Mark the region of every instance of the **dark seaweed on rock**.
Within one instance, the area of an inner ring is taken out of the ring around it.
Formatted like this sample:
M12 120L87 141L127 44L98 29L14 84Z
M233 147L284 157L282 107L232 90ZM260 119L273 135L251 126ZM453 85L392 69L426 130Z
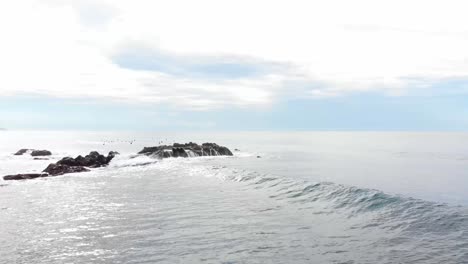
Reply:
M217 145L216 143L203 143L201 146L195 143L191 142L185 144L175 143L172 145L164 145L152 147L146 147L137 154L142 154L156 157L161 159L165 158L174 157L183 157L212 156L233 156L232 152L226 147Z

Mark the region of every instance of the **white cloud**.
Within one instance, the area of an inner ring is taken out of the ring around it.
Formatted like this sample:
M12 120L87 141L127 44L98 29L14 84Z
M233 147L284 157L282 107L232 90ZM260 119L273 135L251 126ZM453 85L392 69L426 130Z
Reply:
M125 1L53 0L41 1L5 1L0 4L0 73L0 96L20 94L42 94L63 97L92 97L151 103L166 103L181 107L208 109L229 106L243 107L268 106L283 97L317 97L342 95L350 92L377 91L392 95L402 95L416 88L422 89L440 80L468 78L468 17L464 14L468 7L467 1L401 1L347 1L343 0L313 1L290 0L286 1L220 1L210 0L188 1ZM134 43L181 58L206 58L251 58L256 61L288 66L257 75L223 79L201 78L188 75L184 76L155 69L137 69L116 64L114 58L124 47Z

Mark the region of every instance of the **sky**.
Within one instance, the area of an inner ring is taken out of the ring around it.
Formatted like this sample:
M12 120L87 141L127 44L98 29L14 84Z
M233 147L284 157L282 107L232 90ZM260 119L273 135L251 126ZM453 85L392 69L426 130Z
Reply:
M324 1L280 0L275 1L249 0L148 1L143 0L21 0L0 2L0 128L14 129L155 130L409 130L464 131L468 129L468 1L392 0L328 0Z

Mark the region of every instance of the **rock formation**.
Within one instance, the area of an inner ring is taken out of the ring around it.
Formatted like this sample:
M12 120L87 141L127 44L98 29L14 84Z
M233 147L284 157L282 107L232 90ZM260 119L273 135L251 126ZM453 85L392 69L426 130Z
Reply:
M31 152L31 156L49 156L53 154L50 151L46 150L34 150Z
M75 158L70 157L66 157L58 161L57 164L71 166L82 166L94 168L108 165L111 160L115 157L116 153L116 152L111 151L107 157L95 151L93 151L84 157L80 155Z
M17 180L32 179L40 177L45 177L49 176L48 174L44 173L33 173L29 174L25 174L9 175L3 177L4 180Z
M21 149L14 154L15 155L22 155L28 152L30 152L30 155L33 156L49 156L53 154L51 152L47 150L43 150L27 149Z
M86 172L90 170L85 167L81 166L72 166L54 163L52 163L48 165L48 167L42 172L47 172L49 177L50 176L56 176L71 173L82 172Z
M108 166L109 162L119 153L112 151L106 156L102 155L95 151L94 151L83 157L81 155L75 158L67 157L63 158L56 163L52 163L48 165L46 169L43 170L44 173L21 174L13 175L8 175L3 177L4 180L15 180L32 179L40 177L56 176L70 173L85 172L90 170L87 168L95 168L104 166ZM28 149L22 153L24 154Z
M85 167L94 168L107 166L117 153L112 151L109 153L107 157L94 151L84 157L80 155L75 158L69 157L63 158L56 163L49 164L49 166L42 172L47 172L49 175L54 176L61 175L69 173L81 172L90 171Z
M201 145L191 142L184 144L175 143L172 145L164 145L152 147L146 147L137 154L142 154L155 157L160 159L172 157L186 157L209 156L233 156L232 152L226 147L218 145L214 143L204 143Z
M94 168L106 166L108 165L118 152L112 151L106 156L94 151L83 157L80 155L75 158L69 157L63 158L57 162L49 164L43 171L43 173L37 173L10 175L4 176L4 180L19 180L61 175L72 173L83 172L89 171L89 168ZM175 143L172 145L164 145L152 147L146 147L137 154L141 154L162 159L172 157L182 157L215 156L233 156L232 152L226 147L217 145L216 143L204 143L201 145L191 142L184 144ZM45 150L21 149L14 155L22 155L28 152L30 152L32 156L47 156L53 154L49 151ZM38 160L42 158L34 158Z
M30 150L28 149L21 149L17 151L14 155L22 155L26 153L26 152Z

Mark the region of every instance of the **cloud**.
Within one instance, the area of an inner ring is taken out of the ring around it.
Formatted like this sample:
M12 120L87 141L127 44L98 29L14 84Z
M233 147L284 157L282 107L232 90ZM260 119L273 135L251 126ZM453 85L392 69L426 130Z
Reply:
M468 75L468 20L464 12L467 7L466 1L352 1L249 1L241 0L229 3L211 0L189 1L106 1L102 0L44 1L25 0L0 3L0 30L2 37L0 48L0 96L24 94L37 94L58 97L100 98L142 104L164 104L177 108L205 110L230 107L270 107L279 101L297 98L319 98L369 92L396 96L461 92Z
M75 14L76 18L80 24L88 28L103 29L114 19L121 13L118 7L112 4L112 1L100 0L95 1L93 0L42 0L40 4L56 9L71 9ZM33 1L25 0L31 3Z
M79 17L80 23L88 27L103 27L107 26L110 21L117 16L118 10L112 6L110 2L108 3L98 1L86 0L82 0L80 1L71 1L70 4L74 5Z
M150 71L159 72L179 77L185 77L207 79L230 79L253 78L261 77L267 75L285 73L289 71L291 66L285 63L273 62L264 60L260 60L254 57L227 55L203 55L181 54L173 53L156 49L157 48L146 47L142 44L126 44L123 48L119 49L111 58L114 63L123 68L141 71Z

